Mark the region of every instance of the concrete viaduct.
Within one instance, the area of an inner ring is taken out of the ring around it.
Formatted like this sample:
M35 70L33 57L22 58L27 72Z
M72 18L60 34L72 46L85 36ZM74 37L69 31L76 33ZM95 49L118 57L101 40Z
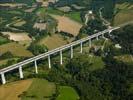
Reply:
M125 26L125 23L124 25L120 25L120 26L104 30L104 31L99 32L95 34L82 39L78 40L66 45L60 47L47 52L33 57L18 63L2 69L0 71L1 78L2 84L5 84L6 82L5 73L6 73L15 69L18 69L19 71L20 78L23 79L24 77L22 69L23 66L32 62L34 62L35 70L36 74L38 73L38 69L37 66L38 68L37 64L37 60L44 58L47 58L48 59L48 63L50 69L51 67L51 61L50 57L51 55L59 53L60 55L60 64L62 65L63 63L62 54L64 50L66 50L70 49L71 51L71 60L73 57L73 47L77 45L80 45L80 52L81 54L83 50L82 49L83 43L88 41L89 43L90 48L91 46L91 40L95 38L98 40L99 36L105 37L104 36L105 33L109 33L109 34L114 30L116 30L123 26Z

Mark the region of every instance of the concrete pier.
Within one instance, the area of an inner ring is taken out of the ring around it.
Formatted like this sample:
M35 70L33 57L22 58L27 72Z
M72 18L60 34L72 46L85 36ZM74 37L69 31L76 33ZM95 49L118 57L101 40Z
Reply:
M83 43L81 41L80 45L81 49L80 48L80 53L84 52L83 51Z
M99 40L99 38L100 37L96 36L96 39Z
M6 82L5 76L3 72L1 75L1 78L2 84L5 84Z
M48 57L48 61L49 69L51 69L51 63L50 54Z
M71 60L73 57L73 46L71 46Z
M62 51L61 49L60 54L60 63L62 66L63 62Z
M92 46L91 39L89 41L89 47L91 47Z
M103 33L102 36L103 40L105 38Z
M38 70L37 61L36 60L34 61L35 67L35 73L38 74Z
M22 70L22 66L20 66L19 69L20 78L23 79L24 78Z

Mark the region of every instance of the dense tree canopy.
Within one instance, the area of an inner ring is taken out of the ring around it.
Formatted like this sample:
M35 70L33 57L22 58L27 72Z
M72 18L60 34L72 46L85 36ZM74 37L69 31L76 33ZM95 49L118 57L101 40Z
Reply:
M121 43L119 44L124 48L122 48L125 52L133 54L133 25L127 25L127 26L119 30L114 32L113 34L115 35L115 39L114 39L117 43Z

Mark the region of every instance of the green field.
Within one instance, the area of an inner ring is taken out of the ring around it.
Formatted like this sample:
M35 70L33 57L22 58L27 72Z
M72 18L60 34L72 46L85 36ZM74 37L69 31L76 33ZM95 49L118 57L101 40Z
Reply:
M33 79L33 81L31 85L24 95L22 96L22 100L49 100L49 99L55 92L55 88L56 90L55 84L47 81L48 80L40 79Z
M64 86L60 86L59 93L60 93L56 100L79 100L79 97L77 93L72 87Z

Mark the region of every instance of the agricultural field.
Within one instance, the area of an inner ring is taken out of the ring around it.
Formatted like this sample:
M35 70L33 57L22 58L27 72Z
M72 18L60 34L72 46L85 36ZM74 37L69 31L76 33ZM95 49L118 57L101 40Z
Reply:
M60 94L59 95L56 100L79 100L79 97L77 93L72 87L66 86L60 86L59 91Z
M27 50L26 49L24 46L14 42L13 42L11 43L4 44L0 46L0 53L2 54L9 51L15 56L20 57L30 57L34 55L29 51Z
M132 21L133 15L133 4L131 4L127 2L126 3L118 4L116 4L116 9L118 9L118 13L114 16L114 21L113 22L115 26L121 24L122 24L126 22Z
M65 16L73 20L82 24L81 17L80 16L80 12L78 11L73 11L65 13L57 9L49 8L45 10L50 14L58 15L63 16ZM43 7L42 9L44 9Z
M8 36L9 40L18 41L27 41L31 42L31 39L28 35L28 33L20 33L6 32L2 32L2 34Z
M81 24L70 19L68 17L55 15L50 15L53 17L58 21L58 27L57 27L59 32L60 31L61 31L69 33L73 35L73 36L77 36L80 30L80 28L83 26Z
M49 9L41 8L36 11L39 13L47 13L51 16L58 21L58 28L57 26L58 30L59 31L63 31L71 34L75 36L77 36L81 27L82 27L82 23L80 15L80 12L74 12L64 13L56 9L48 8Z
M44 100L49 100L51 96L55 93L56 88L55 84L47 81L48 80L42 79L33 79L33 81L31 85L30 86L27 91L26 90L24 94L22 94L22 100L41 100L46 99Z
M29 90L28 89L31 85L33 80L31 79L27 79L29 80L24 80L10 83L2 86L0 86L0 100L20 100L22 99L18 96L21 94L25 91Z
M53 35L46 37L42 38L38 43L39 44L43 44L48 47L49 50L51 50L66 44L70 42L71 41L68 41L62 38L64 37L59 34L53 34Z

